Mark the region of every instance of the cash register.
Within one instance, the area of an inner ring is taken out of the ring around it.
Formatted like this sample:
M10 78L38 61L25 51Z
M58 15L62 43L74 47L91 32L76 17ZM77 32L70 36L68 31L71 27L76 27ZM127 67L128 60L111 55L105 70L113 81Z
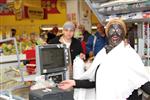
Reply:
M47 80L51 78L55 83L59 83L60 82L66 78L66 74L67 66L69 60L68 51L65 45L61 44L47 44L49 45L40 46L36 46L36 69L38 74L43 75L45 76L45 80ZM39 89L35 90L31 90L29 94L29 100L73 100L73 90L65 91L61 90L56 87L52 87L54 88Z

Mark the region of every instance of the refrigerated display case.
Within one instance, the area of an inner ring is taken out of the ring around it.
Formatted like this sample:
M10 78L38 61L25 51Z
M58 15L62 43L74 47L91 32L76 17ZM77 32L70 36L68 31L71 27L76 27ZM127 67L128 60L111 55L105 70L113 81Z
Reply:
M19 54L19 52L17 42L15 38L9 38L7 39L0 40L0 45L4 43L5 43L7 47L9 45L7 44L12 44L13 47L14 45L14 49L16 54L15 54L10 51L6 50L8 55L5 55L3 54L4 48L0 47L0 88L1 86L0 92L1 96L0 94L0 99L13 100L26 100L24 99L19 95L15 95L16 91L27 86L24 84L23 75L24 74L22 68L23 70L23 67L21 63L23 60L27 60L26 59L25 55L21 54ZM18 76L21 81L21 82L16 81L15 78L18 78Z

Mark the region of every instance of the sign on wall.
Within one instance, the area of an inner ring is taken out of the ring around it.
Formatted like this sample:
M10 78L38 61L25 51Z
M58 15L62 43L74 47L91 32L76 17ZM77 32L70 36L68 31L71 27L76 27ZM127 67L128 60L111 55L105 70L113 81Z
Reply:
M46 9L47 11L47 13L54 14L56 14L60 13L60 12L57 7L57 0L41 0L41 7Z
M4 4L0 3L0 15L4 16L5 15L14 15L14 12L12 8L9 8L7 4L6 3Z
M47 14L45 9L43 8L31 7L25 6L24 9L24 13L25 11L24 16L25 18L36 19L47 19Z
M89 32L91 32L91 11L87 4L85 2L81 1L80 2L80 24L84 25L86 30Z
M0 15L4 16L5 15L15 15L16 20L21 20L23 16L22 15L22 0L0 0Z

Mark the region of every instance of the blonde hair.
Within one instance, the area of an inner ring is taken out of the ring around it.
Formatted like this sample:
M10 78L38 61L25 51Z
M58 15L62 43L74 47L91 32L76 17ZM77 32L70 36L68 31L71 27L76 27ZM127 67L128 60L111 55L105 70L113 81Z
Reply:
M119 24L121 27L122 25L122 27L124 31L126 36L127 30L126 25L123 20L119 19L113 19L111 20L107 23L105 31L106 35L108 35L108 33L109 29L112 24Z

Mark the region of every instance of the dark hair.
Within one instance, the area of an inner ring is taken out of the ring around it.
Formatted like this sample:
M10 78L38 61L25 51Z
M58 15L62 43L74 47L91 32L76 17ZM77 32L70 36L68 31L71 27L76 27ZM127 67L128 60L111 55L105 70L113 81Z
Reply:
M12 29L10 30L16 32L16 29Z
M13 38L16 34L16 29L11 29L12 35Z

